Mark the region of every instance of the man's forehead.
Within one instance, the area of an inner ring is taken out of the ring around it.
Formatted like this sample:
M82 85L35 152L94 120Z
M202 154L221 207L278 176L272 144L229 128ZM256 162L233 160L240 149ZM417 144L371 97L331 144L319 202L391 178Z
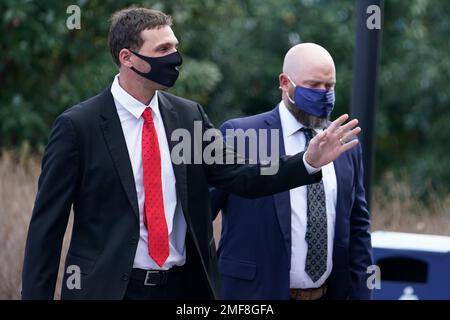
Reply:
M300 81L304 81L319 82L330 83L335 82L336 75L335 74L335 70L333 66L305 66L305 68L298 68L294 74L293 77Z
M151 42L152 43L156 46L157 46L164 43L173 43L177 44L178 40L170 26L162 26L164 27L143 30L141 33L141 38L145 41Z

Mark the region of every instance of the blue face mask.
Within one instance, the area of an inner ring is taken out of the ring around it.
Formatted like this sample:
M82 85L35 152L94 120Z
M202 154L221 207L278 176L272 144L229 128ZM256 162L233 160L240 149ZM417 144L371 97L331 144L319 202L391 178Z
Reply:
M335 94L334 90L316 89L307 88L299 86L296 86L294 82L290 79L289 79L295 87L295 95L294 100L290 97L288 92L288 100L300 109L309 114L321 118L327 118L333 110L335 102Z

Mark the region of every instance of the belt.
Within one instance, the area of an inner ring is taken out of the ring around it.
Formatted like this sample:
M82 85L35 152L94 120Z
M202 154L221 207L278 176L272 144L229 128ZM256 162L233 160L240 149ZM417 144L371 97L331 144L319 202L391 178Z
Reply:
M290 289L290 299L293 300L317 300L321 298L326 294L327 290L327 286L325 283L324 285L318 288L304 289Z
M145 270L141 269L133 268L131 274L131 279L141 282L145 286L154 286L163 285L167 284L169 276L173 275L177 271L178 267L175 266L168 270Z

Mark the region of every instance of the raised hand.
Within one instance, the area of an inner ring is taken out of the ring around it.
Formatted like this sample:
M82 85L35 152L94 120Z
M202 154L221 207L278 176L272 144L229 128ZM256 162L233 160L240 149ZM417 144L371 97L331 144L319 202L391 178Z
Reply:
M358 140L353 138L361 132L361 128L357 126L358 120L354 119L345 124L344 123L348 120L349 116L348 114L344 114L337 119L325 130L314 137L310 142L304 158L312 167L319 168L333 161L344 152L354 147L358 144Z

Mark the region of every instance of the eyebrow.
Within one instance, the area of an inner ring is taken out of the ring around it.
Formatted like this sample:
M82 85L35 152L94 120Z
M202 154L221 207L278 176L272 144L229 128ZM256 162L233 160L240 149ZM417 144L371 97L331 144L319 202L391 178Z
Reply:
M328 85L334 85L337 83L334 81L329 82L325 82L318 80L309 79L304 81L306 83L315 83L313 84L326 83Z

